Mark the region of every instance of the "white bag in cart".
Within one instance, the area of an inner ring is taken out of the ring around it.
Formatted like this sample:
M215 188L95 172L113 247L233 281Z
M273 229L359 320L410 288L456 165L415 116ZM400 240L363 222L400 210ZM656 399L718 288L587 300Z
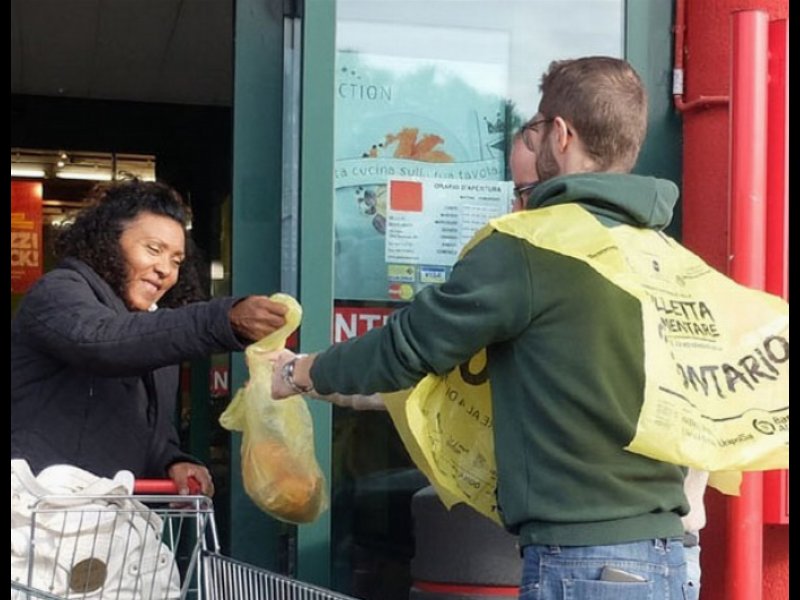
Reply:
M50 466L34 477L26 460L11 460L11 581L27 584L32 569L31 587L65 598L92 598L111 597L120 599L167 600L180 598L180 579L173 553L161 540L162 518L132 497L133 479L131 472L120 471L113 480L96 476L84 470L68 465ZM35 505L35 525L31 530L32 509ZM35 550L31 554L31 540Z

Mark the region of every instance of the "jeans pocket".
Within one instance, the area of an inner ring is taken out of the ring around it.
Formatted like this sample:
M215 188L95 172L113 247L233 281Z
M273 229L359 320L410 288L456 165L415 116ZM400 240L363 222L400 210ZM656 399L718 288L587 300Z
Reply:
M595 600L652 600L654 592L653 583L649 581L641 582L613 582L597 580L585 580L567 579L562 581L563 600L572 600L590 599Z
M690 581L689 583L684 583L682 587L684 600L699 600L699 594L700 590L698 585Z

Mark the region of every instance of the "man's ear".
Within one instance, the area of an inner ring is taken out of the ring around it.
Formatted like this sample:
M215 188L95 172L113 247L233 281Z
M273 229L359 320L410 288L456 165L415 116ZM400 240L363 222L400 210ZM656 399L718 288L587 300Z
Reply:
M560 116L556 116L553 121L553 131L555 134L558 150L563 153L566 151L573 135L574 135L570 125Z

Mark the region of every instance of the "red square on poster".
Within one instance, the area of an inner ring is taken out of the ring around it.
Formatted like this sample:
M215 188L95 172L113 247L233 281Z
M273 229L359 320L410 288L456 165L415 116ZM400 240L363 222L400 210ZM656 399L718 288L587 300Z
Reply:
M410 212L421 212L423 203L422 200L422 183L411 181L390 181L390 206L392 210Z

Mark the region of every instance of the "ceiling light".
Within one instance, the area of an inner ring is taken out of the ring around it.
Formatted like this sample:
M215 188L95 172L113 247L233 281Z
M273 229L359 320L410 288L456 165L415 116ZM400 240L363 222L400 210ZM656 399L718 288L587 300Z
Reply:
M13 165L12 163L10 173L11 177L23 177L40 178L44 178L45 172L42 168L23 166Z
M70 168L68 167L56 172L56 177L63 179L100 181L111 181L112 177L111 172L104 170L89 168Z
M101 152L92 152L11 148L12 177L25 177L40 178L59 177L63 179L72 179L94 181L109 181L134 177L146 181L155 181L155 156L147 155Z
M222 262L218 260L211 261L210 267L211 279L215 281L222 280L225 278L225 273L224 266Z

